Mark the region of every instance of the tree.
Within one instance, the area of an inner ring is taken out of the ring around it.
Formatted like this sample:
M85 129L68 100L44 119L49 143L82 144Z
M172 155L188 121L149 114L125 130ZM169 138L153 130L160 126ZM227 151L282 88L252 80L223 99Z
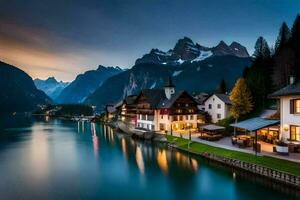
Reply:
M225 81L226 80L222 79L217 88L217 89L216 93L223 94L225 94L227 90Z
M289 45L293 50L295 54L293 55L295 56L294 65L295 74L297 79L300 79L300 15L298 14L293 24L291 31L290 45Z
M281 88L287 85L289 81L289 77L290 75L294 75L296 74L295 67L295 56L294 52L291 48L287 47L283 47L274 57L274 72L272 78L276 88L277 89Z
M254 58L252 64L248 69L244 71L243 75L246 79L247 86L252 94L252 99L255 106L255 110L253 111L258 111L262 109L267 105L266 103L267 99L267 95L272 92L273 88L272 79L271 75L273 74L273 62L270 49L266 41L263 37L259 37L255 45L255 51L253 55Z
M280 28L275 45L275 52L278 53L278 51L284 47L288 42L291 36L291 32L289 28L285 22L284 21Z
M235 84L230 94L231 106L230 112L233 118L235 118L235 120L236 124L239 117L248 113L252 110L253 105L252 104L252 99L250 91L247 86L246 81L244 78L239 78ZM234 133L235 135L235 131L234 129Z
M296 46L299 45L300 41L300 16L299 14L297 15L292 27L291 32L291 41L297 43L295 44Z
M268 58L269 58L271 53L270 50L270 49L266 41L263 37L260 36L257 40L255 46L255 50L253 56L256 59L263 58L261 59Z

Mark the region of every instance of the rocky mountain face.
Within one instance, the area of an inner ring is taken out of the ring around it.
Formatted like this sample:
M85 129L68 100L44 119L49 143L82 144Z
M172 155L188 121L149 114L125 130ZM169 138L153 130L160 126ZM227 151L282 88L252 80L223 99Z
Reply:
M60 94L55 100L56 102L61 103L82 103L85 99L85 98L91 94L99 87L109 78L123 71L121 68L117 67L109 67L101 66L101 65L95 70L91 70L77 76L75 80L70 83L67 87L62 90Z
M40 90L44 91L47 95L53 99L55 99L59 96L61 92L69 83L60 81L58 81L53 77L49 77L49 78L45 80L37 79L34 80L35 86Z
M166 52L162 51L158 49L152 49L149 53L144 55L143 57L136 60L136 64L147 63L163 64L176 65L181 64L185 62L195 62L200 61L212 56L224 56L229 55L248 59L249 55L246 48L240 44L236 42L232 42L229 46L222 40L217 46L211 48L199 45L198 43L194 43L190 38L184 37L183 39L179 39L176 44L174 48Z
M13 66L6 63L0 61L0 112L20 112L31 111L35 109L39 105L43 105L51 103L51 99L42 91L37 89L31 77L23 71Z
M91 105L96 105L98 110L102 110L106 104L116 103L128 95L136 94L145 88L159 88L163 87L166 78L171 75L177 91L182 90L186 90L191 93L196 92L213 92L216 88L221 80L224 78L228 87L232 87L236 79L241 75L244 68L250 64L250 58L230 55L225 55L221 56L211 56L202 60L191 62L184 62L179 65L170 64L150 63L149 62L137 64L130 69L109 78L92 94L84 102ZM184 51L180 53L184 59L190 59L197 55L190 51L188 52ZM174 48L177 56L182 48ZM182 44L178 44L179 47Z

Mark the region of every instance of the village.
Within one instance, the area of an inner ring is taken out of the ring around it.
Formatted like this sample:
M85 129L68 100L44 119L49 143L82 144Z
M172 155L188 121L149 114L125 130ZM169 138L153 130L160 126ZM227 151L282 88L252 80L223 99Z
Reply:
M202 93L192 96L186 91L176 91L176 87L173 82L171 76L166 78L164 88L158 89L144 89L137 95L130 95L116 105L106 105L105 121L115 126L125 132L143 138L151 138L155 135L167 135L187 139L187 140L225 149L252 154L266 155L272 157L300 163L300 83L295 83L295 79L292 75L287 86L273 93L268 95L268 98L273 99L276 104L270 109L264 110L260 115L241 120L231 123L227 126L221 122L232 116L234 103L233 98L234 92L221 94L217 93L211 94ZM241 96L248 96L242 93ZM242 105L239 105L245 110ZM241 79L236 82L242 81Z

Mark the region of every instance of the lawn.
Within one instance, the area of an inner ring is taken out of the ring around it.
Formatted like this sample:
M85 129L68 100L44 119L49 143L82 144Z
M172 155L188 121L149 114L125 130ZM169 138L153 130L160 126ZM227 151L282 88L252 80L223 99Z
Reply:
M277 170L300 176L300 164L298 163L270 157L266 156L254 156L256 155L246 153L229 150L200 143L196 142L192 142L190 145L189 151L194 153L198 153L200 154L205 152L213 154L219 156L240 160L245 162L252 163L271 168ZM189 140L182 138L171 136L167 136L168 141L173 142L180 148L186 150L188 150L188 144Z

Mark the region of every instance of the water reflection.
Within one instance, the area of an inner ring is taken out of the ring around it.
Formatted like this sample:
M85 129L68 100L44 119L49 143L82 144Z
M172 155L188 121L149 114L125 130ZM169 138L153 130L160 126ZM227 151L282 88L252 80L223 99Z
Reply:
M34 178L39 180L44 179L46 178L48 171L48 146L47 135L43 133L42 128L38 126L37 126L32 129L32 134L31 143L30 147L31 147L30 155L31 159L30 158L31 164L32 172L34 172Z
M157 155L157 162L159 167L164 175L167 175L168 173L168 163L167 159L166 150L162 149L163 150L158 150Z
M138 144L136 147L136 155L135 153L136 161L137 165L141 174L144 175L145 169L143 157L142 153L141 148Z
M187 155L180 152L176 152L175 155L175 159L177 163L177 165L178 165L184 168L190 169L196 172L198 169L198 161L196 159L192 158L189 156L187 156Z
M169 149L166 145L147 141L133 140L130 136L119 133L104 125L85 122L65 122L50 119L49 122L39 122L16 131L10 130L8 134L0 134L0 170L2 174L0 185L0 194L10 199L75 199L79 197L83 199L99 199L104 196L113 199L223 199L261 199L263 195L267 193L269 198L274 200L291 199L297 195L291 196L291 191L282 191L285 187L275 187L273 182L270 187L263 182L258 182L252 174L246 177L238 171L234 174L222 166L218 168L209 163L205 162L201 159L175 149ZM81 133L84 129L85 134L76 134L77 131ZM101 146L101 155L99 152Z
M91 123L91 128L92 138L93 146L94 154L95 158L98 158L98 153L99 149L98 151L99 148L98 137L96 132L95 123Z
M126 157L127 152L126 147L126 142L124 137L122 137L121 140L122 150L124 158L126 159L127 155Z

